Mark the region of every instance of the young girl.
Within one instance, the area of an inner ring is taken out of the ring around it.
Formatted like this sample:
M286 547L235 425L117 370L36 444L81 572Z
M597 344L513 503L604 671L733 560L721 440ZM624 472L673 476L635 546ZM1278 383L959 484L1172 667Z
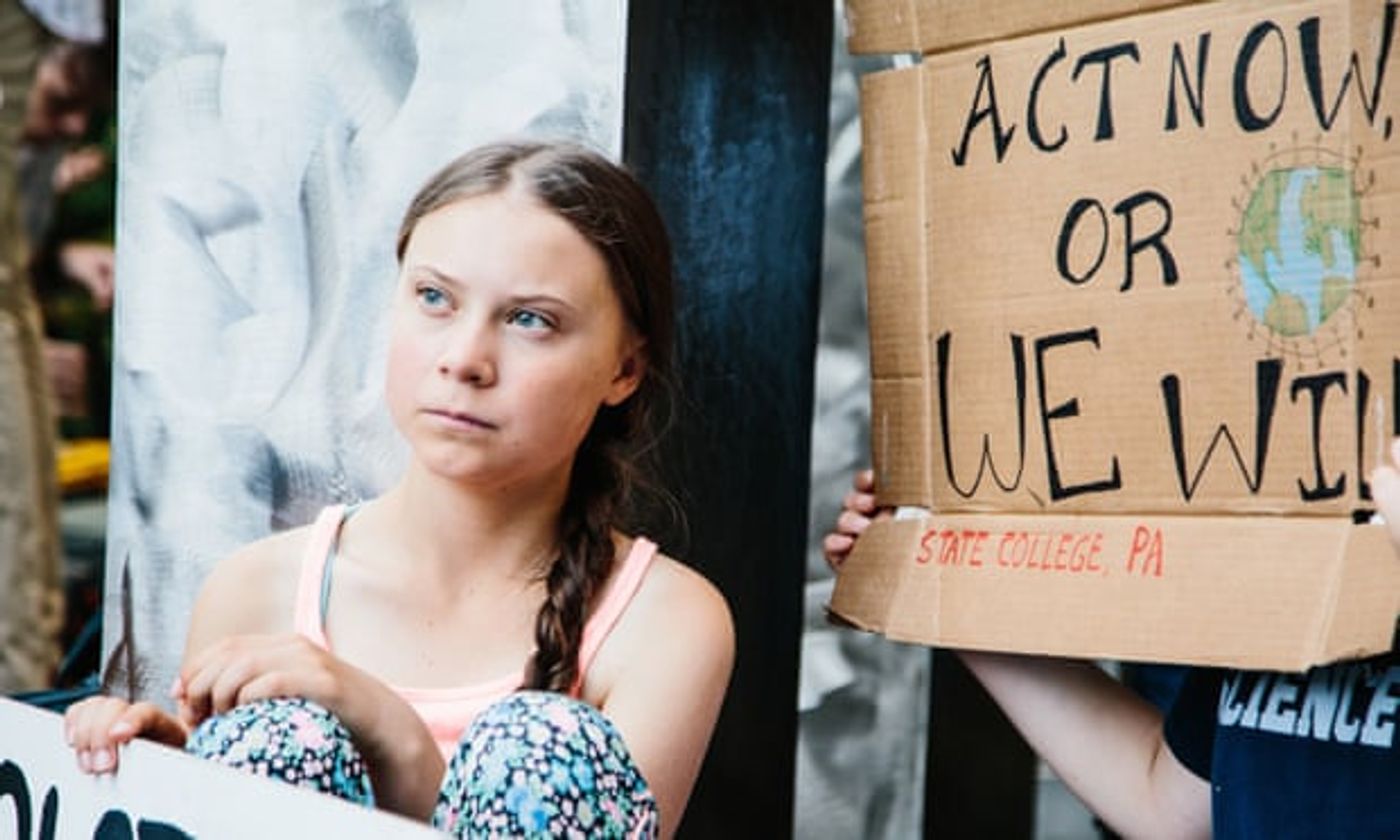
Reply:
M1126 837L1400 837L1400 722L1400 651L1374 657L1316 668L1305 675L1192 669L1165 721L1157 710L1090 663L1042 657L960 651L963 660L1035 750L1100 817ZM838 568L876 511L871 472L859 474L834 531L824 541L828 562ZM1392 464L1381 465L1371 477L1372 493L1400 556L1400 442L1391 443Z
M386 494L359 506L327 508L315 523L255 542L217 565L195 604L181 671L171 691L178 717L149 704L96 697L70 709L64 729L84 771L114 772L119 746L137 735L421 819L462 835L670 836L681 817L716 718L733 662L732 626L726 604L711 584L643 539L619 533L633 471L627 457L642 442L653 400L670 373L673 319L669 243L654 204L632 176L596 154L572 146L520 143L486 146L456 160L432 178L412 201L398 235L399 275L394 300L385 399L413 454L407 472Z

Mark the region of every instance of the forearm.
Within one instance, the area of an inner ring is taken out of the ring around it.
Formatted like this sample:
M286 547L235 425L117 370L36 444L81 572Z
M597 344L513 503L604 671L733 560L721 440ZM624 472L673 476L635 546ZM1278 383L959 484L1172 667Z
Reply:
M445 763L427 727L407 703L381 683L366 675L364 685L355 691L351 700L342 704L341 718L351 733L367 765L377 807L417 819L427 820L431 815L445 770Z
M1162 717L1158 711L1090 663L1039 657L963 652L961 657L1026 739L1076 794L1117 831L1129 836L1186 836L1209 833L1209 798L1204 784L1159 784L1169 769L1158 764L1173 761L1163 740Z

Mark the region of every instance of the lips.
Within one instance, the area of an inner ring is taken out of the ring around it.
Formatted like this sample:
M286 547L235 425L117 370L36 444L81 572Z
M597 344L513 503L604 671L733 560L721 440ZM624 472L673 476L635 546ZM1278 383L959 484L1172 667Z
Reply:
M425 409L424 413L438 419L448 425L468 429L475 429L492 431L499 428L496 424L470 413L444 409Z

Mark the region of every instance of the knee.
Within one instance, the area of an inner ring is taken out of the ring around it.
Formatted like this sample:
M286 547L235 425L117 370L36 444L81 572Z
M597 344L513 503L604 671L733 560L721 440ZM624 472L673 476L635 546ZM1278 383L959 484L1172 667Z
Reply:
M594 727L606 732L615 732L613 724L599 710L585 702L563 694L544 691L518 691L486 708L475 720L472 728L515 727L523 734L529 725L536 724L556 730L561 734L571 734L585 726Z
M346 745L353 749L348 731L333 714L318 704L300 698L274 698L241 705L225 713L207 718L192 732L185 749L198 756L236 765L259 760L264 757L278 757L294 751L324 756Z
M610 720L593 706L562 694L539 691L524 691L515 693L491 705L480 713L462 737L454 760L482 756L503 750L513 754L531 754L582 757L608 754L631 761L620 734Z
M472 723L452 759L434 823L456 833L583 834L589 836L651 836L656 823L655 800L617 730L601 712L585 703L556 693L519 692L487 708Z
M196 756L265 776L362 802L370 801L366 768L348 730L337 717L320 705L301 698L275 698L246 704L207 719L197 727L188 740L186 750Z

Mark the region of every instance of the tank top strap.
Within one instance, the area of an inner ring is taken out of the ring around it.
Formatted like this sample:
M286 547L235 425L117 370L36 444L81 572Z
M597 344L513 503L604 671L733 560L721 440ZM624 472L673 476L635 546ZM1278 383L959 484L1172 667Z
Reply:
M325 569L330 551L338 533L346 508L342 505L332 505L323 509L313 524L303 553L294 611L294 632L304 636L323 649L330 649L323 628L321 602Z
M608 635L627 608L640 586L657 552L657 545L643 537L635 537L629 552L584 628L578 656L578 671L569 693L574 697L580 694L586 673Z

